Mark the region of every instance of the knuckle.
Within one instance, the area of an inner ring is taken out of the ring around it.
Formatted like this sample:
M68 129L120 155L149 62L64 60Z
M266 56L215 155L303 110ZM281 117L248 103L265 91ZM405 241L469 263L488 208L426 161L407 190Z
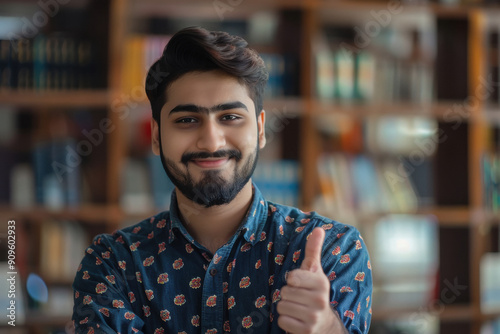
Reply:
M320 318L319 313L315 312L313 312L310 317L311 320L313 324L317 323L318 322Z
M329 302L324 298L320 298L322 297L318 298L317 302L316 302L318 306L322 309L329 308Z

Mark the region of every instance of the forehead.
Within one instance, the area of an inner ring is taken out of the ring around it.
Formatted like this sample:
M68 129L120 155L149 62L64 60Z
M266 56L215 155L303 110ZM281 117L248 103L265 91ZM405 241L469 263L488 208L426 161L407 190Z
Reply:
M183 75L171 83L166 91L166 104L190 103L205 106L209 106L225 102L237 100L243 102L249 107L248 103L253 103L249 95L248 88L235 77L218 70L203 72L189 72Z

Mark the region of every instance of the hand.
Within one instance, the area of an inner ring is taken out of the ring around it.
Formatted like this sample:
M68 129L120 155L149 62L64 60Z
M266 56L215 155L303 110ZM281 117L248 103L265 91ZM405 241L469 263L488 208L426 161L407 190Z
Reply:
M278 303L277 310L279 314L278 323L279 327L289 333L298 334L309 334L344 333L345 329L339 319L330 306L330 283L321 266L321 251L325 236L325 231L321 228L315 228L306 243L304 259L300 268L292 271L288 274L287 285L282 288L281 293L281 299Z

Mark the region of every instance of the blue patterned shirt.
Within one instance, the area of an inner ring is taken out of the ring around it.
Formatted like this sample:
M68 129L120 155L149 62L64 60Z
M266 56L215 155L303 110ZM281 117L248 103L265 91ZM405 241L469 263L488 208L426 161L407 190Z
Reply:
M297 209L267 202L254 185L254 198L246 217L233 237L213 254L191 237L179 218L175 190L172 196L171 211L162 212L133 226L122 229L111 235L105 234L97 236L87 250L74 280L74 305L73 318L77 333L204 333L285 333L277 324L278 313L276 308L281 289L286 283L287 273L300 267L304 254L306 239L315 227L322 227L326 232L322 255L322 266L331 283L330 300L333 307L350 333L368 333L371 317L372 275L368 251L358 230L313 213L303 212Z

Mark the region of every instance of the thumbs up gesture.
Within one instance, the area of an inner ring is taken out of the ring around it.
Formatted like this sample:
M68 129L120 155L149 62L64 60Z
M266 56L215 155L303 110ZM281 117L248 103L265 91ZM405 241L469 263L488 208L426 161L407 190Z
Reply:
M281 290L281 299L278 303L277 310L279 314L278 323L279 327L289 333L296 334L310 334L345 333L346 331L338 316L330 307L330 283L321 266L321 253L325 235L323 228L315 228L307 241L305 249L305 255L300 268L292 271L288 274L287 283Z

